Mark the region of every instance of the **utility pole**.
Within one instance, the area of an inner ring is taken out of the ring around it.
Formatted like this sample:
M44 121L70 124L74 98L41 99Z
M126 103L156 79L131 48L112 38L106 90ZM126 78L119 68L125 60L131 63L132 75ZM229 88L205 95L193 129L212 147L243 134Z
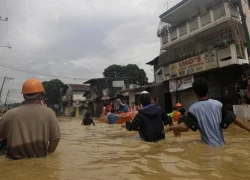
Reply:
M7 101L9 97L10 90L8 90L5 101L4 105L5 103L5 107L7 102Z
M14 89L12 90L8 90L5 101L4 105L7 110L8 108L7 103L9 99L10 93L13 93Z
M1 102L2 91L5 83L6 82L9 80L14 80L14 78L8 77L5 76L1 87L0 94L0 104Z
M167 6L167 11L168 9L168 1L163 5L166 6Z

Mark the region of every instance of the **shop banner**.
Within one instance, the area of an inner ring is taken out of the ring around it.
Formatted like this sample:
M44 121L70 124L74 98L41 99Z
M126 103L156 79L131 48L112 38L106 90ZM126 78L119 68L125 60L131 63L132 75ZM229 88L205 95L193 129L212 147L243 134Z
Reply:
M215 49L213 50L201 55L197 56L181 61L177 63L171 64L169 65L170 71L170 79L176 78L180 77L185 76L199 72L205 71L210 69L217 68L218 66L217 58Z
M114 87L124 87L125 86L124 81L112 81L113 88Z
M170 92L179 91L187 89L192 87L192 83L194 82L194 77L192 76L185 76L187 77L183 77L179 79L170 80L169 82L169 86Z

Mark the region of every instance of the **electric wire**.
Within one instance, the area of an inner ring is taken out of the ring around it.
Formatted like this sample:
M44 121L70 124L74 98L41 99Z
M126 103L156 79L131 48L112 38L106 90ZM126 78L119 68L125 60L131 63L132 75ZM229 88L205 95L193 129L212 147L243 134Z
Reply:
M37 75L48 77L59 78L65 79L82 80L80 79L84 80L88 80L90 78L77 77L73 77L61 76L49 74L36 72L27 70L22 68L18 67L8 64L0 62L0 66L3 67L7 68L21 72L32 74Z

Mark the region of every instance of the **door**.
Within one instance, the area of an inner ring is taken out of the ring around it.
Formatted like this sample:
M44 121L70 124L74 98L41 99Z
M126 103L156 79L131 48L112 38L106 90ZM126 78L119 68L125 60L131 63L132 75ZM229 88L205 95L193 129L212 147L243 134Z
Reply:
M172 111L172 107L173 109L172 104L172 100L171 93L165 93L165 112L167 113L171 113Z

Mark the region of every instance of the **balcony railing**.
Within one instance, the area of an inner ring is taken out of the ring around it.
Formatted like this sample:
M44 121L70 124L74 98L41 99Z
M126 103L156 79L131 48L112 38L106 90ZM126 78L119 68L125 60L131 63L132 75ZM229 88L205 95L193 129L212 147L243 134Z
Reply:
M161 37L162 39L162 45L166 45L179 39L194 33L198 31L206 28L214 23L223 22L225 18L231 18L229 17L239 18L239 13L236 9L229 6L228 7L226 3L216 8L215 8L204 14L203 14L183 25L183 24L177 27L173 30L167 33L167 32Z
M171 32L170 33L171 41L175 40L176 38L177 40L177 29L176 29Z
M210 12L207 13L201 16L201 26L204 26L210 23L211 23L211 17Z
M214 9L213 13L214 11L214 19L216 20L226 15L225 6L223 5L221 6L220 6L215 9Z
M187 34L187 24L184 25L180 27L179 28L180 36L183 36Z
M168 39L168 32L166 35L162 37L162 44L165 44L169 42Z
M199 28L199 25L197 17L196 19L192 21L189 23L190 31L193 31Z

